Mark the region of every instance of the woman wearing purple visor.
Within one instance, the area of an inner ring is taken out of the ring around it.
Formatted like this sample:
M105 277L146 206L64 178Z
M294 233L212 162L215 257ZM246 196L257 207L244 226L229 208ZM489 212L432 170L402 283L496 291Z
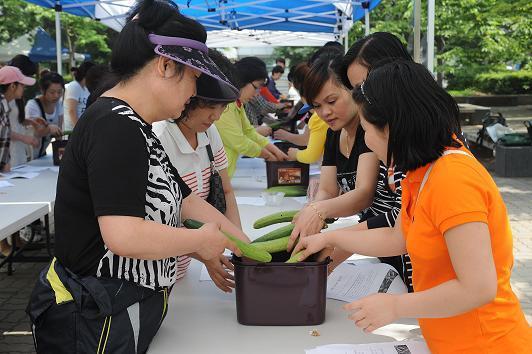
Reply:
M176 280L179 256L189 255L211 265L212 273L227 280L227 273L219 259L225 248L241 254L219 231L220 227L246 241L247 237L221 213L190 190L170 161L159 140L152 131L152 123L180 116L187 102L197 93L217 87L220 99L235 99L237 92L208 56L205 30L199 23L180 14L177 8L164 1L147 0L140 3L131 13L113 48L111 70L117 77L117 84L106 92L87 109L71 135L60 167L55 208L55 258L42 272L32 294L27 310L31 320L37 353L107 352L112 353L145 353L167 312L169 292ZM207 223L199 230L181 229L181 221L190 217Z

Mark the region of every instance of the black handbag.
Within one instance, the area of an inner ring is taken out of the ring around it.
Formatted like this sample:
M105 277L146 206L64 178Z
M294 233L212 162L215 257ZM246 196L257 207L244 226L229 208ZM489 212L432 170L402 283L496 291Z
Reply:
M214 158L211 147L209 143L206 147L208 153L211 166L210 185L210 191L206 201L210 204L223 214L225 214L226 210L226 204L225 195L224 191L221 177L215 167ZM205 133L207 136L208 137L207 133Z

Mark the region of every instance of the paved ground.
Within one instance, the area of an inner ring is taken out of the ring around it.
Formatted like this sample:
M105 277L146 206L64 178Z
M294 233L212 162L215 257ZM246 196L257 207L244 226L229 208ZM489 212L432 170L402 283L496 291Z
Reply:
M502 178L494 175L495 180L505 201L507 206L514 238L514 251L515 263L512 275L512 286L520 301L528 320L532 325L532 178ZM0 270L0 353L33 353L32 336L6 336L2 334L6 331L30 331L27 317L24 311L30 294L39 272L43 266L42 262L31 264L16 264L15 274L9 277L5 273L5 267ZM474 151L491 171L493 161L488 150Z

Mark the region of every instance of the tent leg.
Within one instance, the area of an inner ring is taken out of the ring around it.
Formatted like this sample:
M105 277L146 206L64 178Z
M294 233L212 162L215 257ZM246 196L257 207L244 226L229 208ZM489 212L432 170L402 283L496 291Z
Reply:
M60 2L60 0L56 0L55 7L55 19L56 41L56 51L57 69L57 73L61 75L62 75L62 56L61 47L62 49L61 40L61 20L60 15L62 11L62 6Z
M421 30L420 26L421 24L421 0L414 0L414 61L420 64L421 60L421 50L420 46Z
M435 0L428 0L428 10L427 33L427 68L434 76L434 39L435 31L434 33L435 23Z
M365 34L367 37L370 33L370 22L369 9L367 8L364 9L365 21Z

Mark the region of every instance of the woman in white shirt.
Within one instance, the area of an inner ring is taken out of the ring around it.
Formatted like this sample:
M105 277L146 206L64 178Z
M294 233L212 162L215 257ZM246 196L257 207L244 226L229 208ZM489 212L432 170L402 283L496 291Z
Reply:
M36 130L36 135L40 140L39 146L33 149L33 158L38 158L46 154L46 150L51 141L52 137L60 138L62 135L61 127L63 123L63 106L60 100L63 94L64 82L62 76L54 72L50 72L41 77L39 84L42 94L34 99L28 101L25 108L25 113L26 119L35 121L42 126Z
M217 129L212 123L219 119L227 104L236 100L236 94L228 90L223 90L223 85L218 87L209 87L211 92L198 92L198 95L192 98L179 118L153 123L152 129L161 142L170 160L183 180L195 194L206 200L210 192L211 167L210 148L214 167L221 176L226 205L225 216L235 225L241 229L240 218L236 200L227 171L228 162L222 141ZM209 49L209 56L227 77L234 82L230 68L232 64L219 52ZM191 258L182 255L178 261L177 279L184 276ZM210 276L222 290L227 291L235 285L221 279ZM198 80L198 86L201 85L202 75ZM225 99L213 99L210 97L221 97ZM228 263L228 267L232 268L232 264Z
M64 131L72 131L78 120L85 110L87 101L90 93L85 83L85 77L87 72L94 64L91 62L83 62L80 66L73 71L75 80L67 84L65 88L65 95L64 100L65 112Z

